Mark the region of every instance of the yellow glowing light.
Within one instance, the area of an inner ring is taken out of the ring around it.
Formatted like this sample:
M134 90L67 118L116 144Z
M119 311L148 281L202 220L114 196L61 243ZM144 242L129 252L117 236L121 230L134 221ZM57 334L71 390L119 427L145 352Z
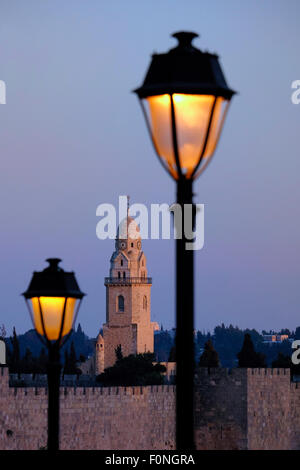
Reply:
M65 297L35 297L31 299L34 325L38 333L44 336L44 332L41 317L39 303L40 302L44 323L46 334L49 340L57 340L59 337L65 300ZM67 298L62 336L64 336L70 332L73 324L76 300L75 298Z
M210 130L203 157L205 159L211 157L215 149L220 132L224 108L224 98L218 97L214 106L215 98L213 95L203 95L173 94L178 151L179 155L180 165L183 173L188 177L192 174L199 160L201 153L204 148L209 122L212 114ZM150 125L153 140L160 157L164 160L167 165L170 172L175 178L178 177L175 157L173 148L172 133L171 110L171 97L167 94L154 96L146 98L148 104Z

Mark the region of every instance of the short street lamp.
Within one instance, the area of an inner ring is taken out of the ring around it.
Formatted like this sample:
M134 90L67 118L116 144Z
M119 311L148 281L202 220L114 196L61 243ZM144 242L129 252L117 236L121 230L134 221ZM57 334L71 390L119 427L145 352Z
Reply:
M46 260L50 265L41 272L34 272L29 286L26 292L22 294L24 296L36 331L42 341L48 347L48 358L49 358L47 370L48 382L48 442L47 449L50 451L55 451L59 449L59 392L61 367L60 360L60 348L66 341L69 337L79 309L84 294L80 290L73 272L66 272L58 266L61 260L56 258L51 258Z
M192 40L199 35L191 32L179 32L172 35L178 40L179 44L168 52L163 54L154 54L143 85L135 91L139 98L154 148L163 166L177 183L177 202L183 210L185 204L192 204L193 194L192 186L194 181L206 167L214 152L219 139L231 98L235 92L227 86L217 55L202 51L192 46ZM177 450L194 449L193 424L194 339L194 267L193 250L187 251L185 245L189 240L184 232L184 212L182 209L182 239L176 240L176 323L176 351L177 373L176 414L177 418L176 431Z

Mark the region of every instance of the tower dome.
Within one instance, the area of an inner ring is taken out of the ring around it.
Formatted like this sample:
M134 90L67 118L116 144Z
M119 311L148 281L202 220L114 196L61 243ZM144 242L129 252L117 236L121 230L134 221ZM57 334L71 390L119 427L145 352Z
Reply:
M126 239L141 239L140 230L139 226L138 225L132 217L128 215L128 216L121 221L118 228L117 233L117 240Z

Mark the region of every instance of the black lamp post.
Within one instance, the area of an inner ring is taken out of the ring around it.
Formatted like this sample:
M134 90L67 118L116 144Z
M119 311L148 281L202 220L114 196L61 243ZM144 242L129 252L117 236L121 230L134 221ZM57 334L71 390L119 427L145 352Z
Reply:
M163 54L154 54L143 85L135 91L139 98L154 148L163 166L175 180L177 185L177 203L182 207L182 238L176 240L176 353L177 371L176 414L177 418L176 429L177 450L194 449L193 422L194 338L194 263L193 250L186 250L186 242L190 242L184 231L184 204L193 204L193 181L203 172L215 151L233 92L227 85L216 54L201 51L192 45L192 40L199 35L191 32L179 32L172 35L179 41L178 46Z
M70 335L74 323L84 294L80 290L73 272L66 272L61 268L58 265L61 260L56 258L51 258L46 260L50 265L41 272L34 272L29 286L26 292L22 294L25 298L36 332L42 341L48 348L48 365L47 369L48 385L48 442L47 449L50 451L55 451L59 449L59 392L61 367L60 360L60 348L66 341Z

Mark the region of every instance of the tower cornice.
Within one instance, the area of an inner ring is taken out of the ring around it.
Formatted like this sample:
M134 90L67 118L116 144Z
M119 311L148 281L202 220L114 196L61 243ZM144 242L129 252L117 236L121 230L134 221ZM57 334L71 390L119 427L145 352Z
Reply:
M127 285L145 284L152 285L152 278L150 277L129 277L125 278L111 277L105 277L104 285L107 286L118 285L116 286L124 285L129 286Z

